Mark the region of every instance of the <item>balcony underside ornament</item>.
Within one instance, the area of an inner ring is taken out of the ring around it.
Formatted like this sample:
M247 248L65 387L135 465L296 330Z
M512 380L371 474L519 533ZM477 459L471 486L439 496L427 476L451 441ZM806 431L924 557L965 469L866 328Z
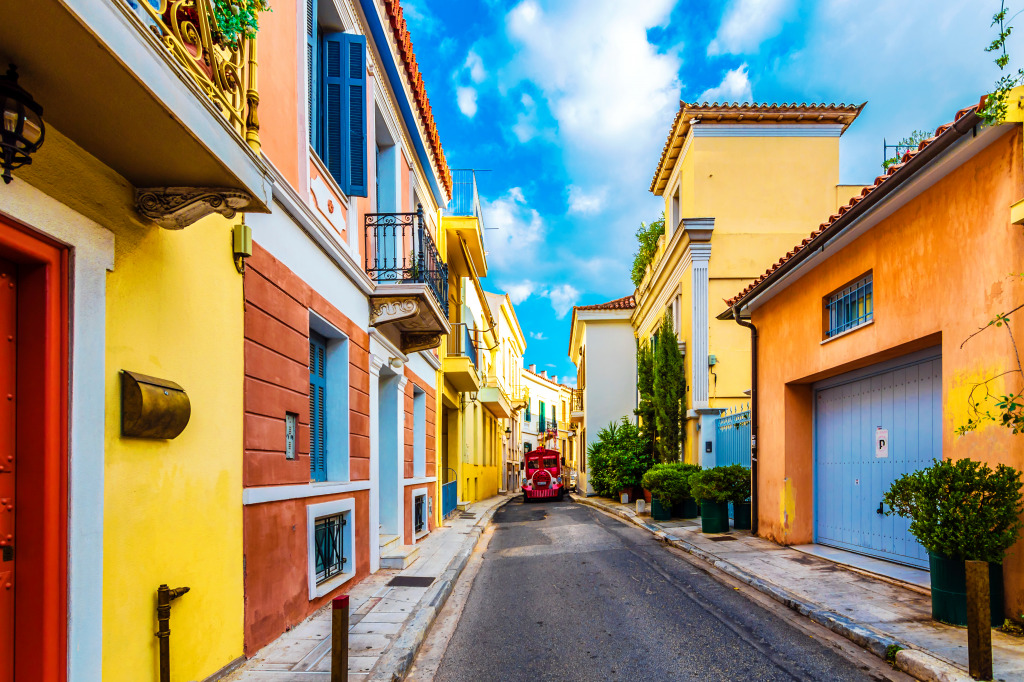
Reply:
M233 218L237 212L244 212L256 202L248 193L233 189L202 187L168 187L136 189L136 206L140 214L152 220L162 227L169 229L182 229L213 213L218 213L228 218Z
M375 327L386 323L417 316L420 310L419 304L415 298L409 297L388 297L374 300L371 305L370 318L370 325Z
M437 347L441 345L442 336L440 333L432 332L406 332L401 334L401 348L402 352L408 354Z

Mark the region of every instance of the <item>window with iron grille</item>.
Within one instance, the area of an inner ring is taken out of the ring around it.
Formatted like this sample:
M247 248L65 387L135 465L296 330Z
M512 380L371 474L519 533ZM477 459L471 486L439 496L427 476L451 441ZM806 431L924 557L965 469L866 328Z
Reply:
M319 584L343 572L347 560L345 556L343 528L346 524L345 514L339 514L317 519L315 525L314 541L315 549L316 582Z
M873 318L873 285L871 272L832 294L826 297L824 311L824 338L829 339L848 331L871 322Z
M426 495L420 495L415 497L414 508L414 533L418 534L424 532L426 529Z

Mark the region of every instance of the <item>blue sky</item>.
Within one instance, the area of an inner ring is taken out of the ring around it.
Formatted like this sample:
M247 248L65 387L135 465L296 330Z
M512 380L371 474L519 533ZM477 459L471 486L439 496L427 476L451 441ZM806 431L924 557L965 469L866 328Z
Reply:
M880 172L883 136L893 141L917 128L934 129L991 88L999 73L984 48L992 40L991 16L999 7L993 0L736 0L701 2L659 0L403 0L403 6L449 164L454 168L489 169L477 177L484 204L489 269L486 289L510 293L527 338L526 362L573 379L576 371L566 355L572 305L597 303L633 293L629 277L636 226L659 216L663 203L647 190L679 101L869 102L862 115L844 135L841 146L841 182L870 183ZM1010 55L1024 54L1024 27L1011 38Z

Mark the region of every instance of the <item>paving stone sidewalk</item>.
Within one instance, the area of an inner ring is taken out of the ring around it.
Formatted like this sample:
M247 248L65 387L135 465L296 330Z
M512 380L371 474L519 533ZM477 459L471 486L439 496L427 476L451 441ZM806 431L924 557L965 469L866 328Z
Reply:
M574 496L577 501L619 516L646 529L668 543L708 562L729 575L759 590L884 658L889 644L896 644L906 649L897 654L896 666L918 679L950 681L971 679L967 674L967 629L940 624L931 619L930 595L927 589L878 577L793 548L784 547L742 531L711 535L700 533L700 520L653 521L649 515L638 515L633 507L602 498ZM995 680L1024 681L1024 640L992 630Z
M419 551L417 559L405 570L381 569L350 589L349 681L402 679L431 624L445 602L484 528L498 507L511 499L512 495L499 495L472 504L463 512L459 512L443 527L435 530L417 544ZM261 650L227 678L225 682L330 682L331 608L329 604ZM386 583L398 576L431 576L436 578L429 587L390 587Z

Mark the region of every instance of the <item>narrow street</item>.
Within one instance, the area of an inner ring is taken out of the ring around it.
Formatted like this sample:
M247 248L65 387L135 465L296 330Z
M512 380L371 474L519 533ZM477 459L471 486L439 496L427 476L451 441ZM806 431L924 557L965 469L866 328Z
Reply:
M806 633L678 557L638 528L627 526L592 509L571 502L523 504L518 498L499 510L494 518L494 533L434 680L442 681L643 679L648 680L869 680L874 676Z

